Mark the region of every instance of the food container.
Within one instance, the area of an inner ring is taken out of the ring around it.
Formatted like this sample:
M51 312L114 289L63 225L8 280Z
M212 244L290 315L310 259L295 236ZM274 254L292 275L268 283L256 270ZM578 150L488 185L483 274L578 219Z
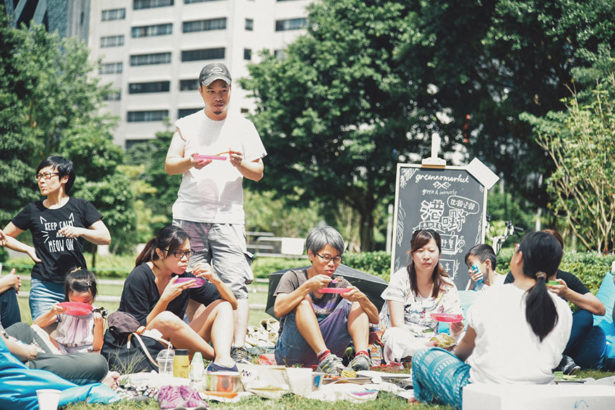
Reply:
M241 376L239 372L209 372L205 374L205 382L206 390L210 391L223 392L237 392L242 390Z

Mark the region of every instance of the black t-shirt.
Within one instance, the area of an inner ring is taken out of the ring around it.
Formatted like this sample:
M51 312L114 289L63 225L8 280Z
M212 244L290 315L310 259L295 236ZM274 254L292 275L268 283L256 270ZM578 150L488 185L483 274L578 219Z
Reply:
M571 273L559 270L558 270L556 274L556 278L564 280L568 288L582 295L583 295L589 292L588 288L582 283L578 277ZM514 282L514 278L511 272L509 272L506 277L504 282L505 284Z
M147 323L147 315L152 311L159 300L160 296L155 280L155 276L148 263L143 263L133 269L125 281L121 297L120 305L118 310L132 314L144 327ZM171 312L183 320L189 299L192 299L205 305L209 304L221 297L216 287L211 282L206 281L204 285L200 287L186 289L177 297L168 304L166 310ZM185 272L178 277L185 278L194 278L195 276L191 273Z
M30 230L35 250L42 262L35 264L32 270L32 277L47 282L63 283L66 275L74 268L87 268L83 253L83 247L81 238L67 238L58 234L58 230L66 226L89 228L95 222L102 219L102 216L94 206L86 200L70 197L67 203L60 208L54 209L45 208L42 201L31 202L27 205L12 219L12 223L21 230Z

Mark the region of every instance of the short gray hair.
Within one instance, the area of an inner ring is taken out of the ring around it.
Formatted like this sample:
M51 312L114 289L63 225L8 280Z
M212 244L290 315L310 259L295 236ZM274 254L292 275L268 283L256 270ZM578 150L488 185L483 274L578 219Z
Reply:
M323 226L321 227L317 227L312 229L307 236L305 245L307 251L311 250L313 254L315 254L327 245L329 245L336 249L341 256L344 251L345 246L344 241L340 233L335 229L329 226Z

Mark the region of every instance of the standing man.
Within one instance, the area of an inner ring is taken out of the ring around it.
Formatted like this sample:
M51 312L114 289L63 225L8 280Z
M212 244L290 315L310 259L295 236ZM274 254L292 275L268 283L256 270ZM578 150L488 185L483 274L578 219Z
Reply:
M240 362L247 359L247 352L244 346L249 312L247 285L252 282L251 255L246 248L244 220L242 181L244 177L254 181L262 180L264 169L262 158L267 154L253 123L243 117L228 114L231 89L231 76L227 67L221 63L211 63L202 68L199 77L199 92L205 104L204 110L192 114L176 121L176 129L169 148L165 163L165 170L169 175L179 174L183 175L177 199L173 206L173 224L179 226L188 233L193 251L191 265L204 261L212 264L216 273L232 290L238 301L238 306L234 313L234 339L231 355L235 361Z

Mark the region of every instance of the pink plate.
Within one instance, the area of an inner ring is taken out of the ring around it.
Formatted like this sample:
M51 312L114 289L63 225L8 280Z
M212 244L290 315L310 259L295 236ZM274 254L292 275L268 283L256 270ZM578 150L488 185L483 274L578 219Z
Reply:
M352 289L350 288L323 288L318 291L321 293L338 294L342 294L350 291Z
M90 314L94 307L90 304L79 302L62 302L58 304L58 305L64 308L64 314L76 316L81 316Z
M187 282L191 280L195 280L195 282L191 287L191 288L195 288L203 286L205 284L205 280L202 278L189 278L186 277L182 278L178 278L175 283L183 283Z
M224 160L228 159L224 156L216 155L200 155L196 154L192 156L197 160Z
M441 322L448 322L453 323L460 322L463 320L463 316L460 314L437 313L436 313L431 313L431 317L435 320Z

